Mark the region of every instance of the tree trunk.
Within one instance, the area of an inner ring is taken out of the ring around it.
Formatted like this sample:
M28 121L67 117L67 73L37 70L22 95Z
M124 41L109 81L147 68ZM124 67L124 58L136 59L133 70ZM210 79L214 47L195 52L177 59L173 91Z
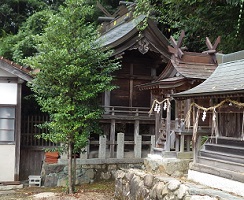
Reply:
M69 194L73 194L74 190L73 192L73 181L71 180L73 180L72 176L73 178L72 171L72 144L71 139L68 144L68 188Z
M76 153L74 153L73 164L73 178L72 176L73 180L72 185L73 191L75 191L76 175L76 159L77 161L76 157Z

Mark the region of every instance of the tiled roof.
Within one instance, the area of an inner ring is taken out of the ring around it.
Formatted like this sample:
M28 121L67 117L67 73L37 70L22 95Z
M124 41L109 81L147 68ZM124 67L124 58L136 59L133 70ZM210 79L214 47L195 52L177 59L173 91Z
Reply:
M175 97L191 97L202 96L227 94L244 93L244 59L236 61L234 61L221 64L220 64L209 78L201 84L187 91L186 91L173 95Z
M28 81L32 79L31 73L31 69L27 68L26 68L15 63L9 60L2 57L0 57L0 68L4 69L6 71L23 79L24 80Z

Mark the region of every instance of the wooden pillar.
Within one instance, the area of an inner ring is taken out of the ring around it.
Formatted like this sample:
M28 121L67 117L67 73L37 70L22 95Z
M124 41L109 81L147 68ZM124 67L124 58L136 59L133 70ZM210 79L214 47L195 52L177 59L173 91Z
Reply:
M113 119L111 120L110 135L110 158L114 158L114 153L115 139L115 120Z
M155 113L155 140L157 141L159 137L159 133L160 121L160 117L159 113Z
M170 138L171 122L171 106L168 105L167 107L167 111L166 126L166 151L170 151L170 147L171 143Z
M19 181L19 174L20 156L20 149L21 131L21 101L22 89L22 85L23 81L19 79L18 81L17 90L17 99L16 114L15 118L16 122L15 141L15 160L14 177L14 181Z
M134 89L133 82L133 78L132 80L133 72L133 64L130 64L130 74L131 78L130 76L129 89L130 87L129 96L129 107L132 107L133 105L133 87Z
M187 99L183 102L185 103L184 112L184 117L186 117L186 115L188 112L190 108L191 103L191 99Z
M105 91L104 96L104 102L105 110L105 114L108 114L110 110L109 105L110 107L110 91Z

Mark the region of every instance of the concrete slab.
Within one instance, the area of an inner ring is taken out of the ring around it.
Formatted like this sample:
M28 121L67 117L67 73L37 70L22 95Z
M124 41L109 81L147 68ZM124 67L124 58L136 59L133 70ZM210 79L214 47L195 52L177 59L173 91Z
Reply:
M207 186L229 192L244 197L244 192L243 187L244 189L244 183L243 183L236 181L231 180L217 176L205 173L192 170L189 170L188 173L188 179L193 181Z
M4 191L9 190L19 189L23 188L23 184L19 184L21 185L0 185L0 191Z

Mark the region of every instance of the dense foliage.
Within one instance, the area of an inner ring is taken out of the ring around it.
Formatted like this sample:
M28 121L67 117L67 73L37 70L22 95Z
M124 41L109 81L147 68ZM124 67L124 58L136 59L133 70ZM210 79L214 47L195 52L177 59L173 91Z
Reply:
M47 23L50 14L57 11L59 5L63 4L64 0L18 0L20 1L12 0L2 0L0 6L0 55L5 57L18 63L23 64L22 61L23 58L34 55L37 51L36 49L36 45L33 39L34 36L42 33L44 28Z
M218 49L224 53L228 53L244 49L244 17L242 14L243 0L238 0L234 1L212 0L205 1L201 0L161 0L163 1L156 0L152 1L148 0L138 0L137 9L140 13L151 14L151 17L155 17L161 24L162 31L167 35L172 35L177 38L181 30L186 30L185 44L190 51L202 51L207 49L205 43L205 37L209 37L212 42L219 36L222 38L221 43Z

